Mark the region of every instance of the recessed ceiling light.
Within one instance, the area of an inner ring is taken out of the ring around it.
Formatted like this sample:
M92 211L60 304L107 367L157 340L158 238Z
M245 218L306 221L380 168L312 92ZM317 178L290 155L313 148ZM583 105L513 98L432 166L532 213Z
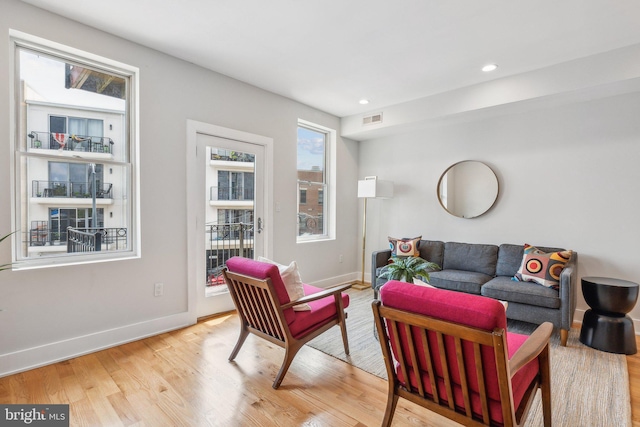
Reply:
M359 104L363 105L367 105L369 102L369 100L367 99L361 99L359 102Z
M482 69L483 72L490 72L495 70L499 67L498 66L497 64L486 64Z

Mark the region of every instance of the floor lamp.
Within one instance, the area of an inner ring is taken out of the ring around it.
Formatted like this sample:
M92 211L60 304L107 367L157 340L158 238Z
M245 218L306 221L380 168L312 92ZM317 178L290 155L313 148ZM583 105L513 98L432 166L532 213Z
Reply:
M368 287L365 283L364 277L365 271L366 238L367 203L367 198L391 198L393 195L393 182L389 181L378 180L376 176L370 176L358 181L358 198L364 198L363 213L362 248L362 266L361 279L358 283L351 286L356 289L365 289Z

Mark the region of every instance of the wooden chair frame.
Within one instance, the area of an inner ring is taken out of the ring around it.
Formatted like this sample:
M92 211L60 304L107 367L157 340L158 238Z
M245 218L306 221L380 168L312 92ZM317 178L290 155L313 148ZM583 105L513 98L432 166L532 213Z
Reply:
M344 310L341 293L350 288L350 284L333 287L304 297L292 302L281 305L280 304L270 278L264 280L228 271L224 269L223 274L240 318L240 334L233 350L228 360L233 362L250 332L285 349L285 356L281 367L272 385L275 390L279 387L292 361L297 353L304 344L336 325L340 325L345 353L349 356L349 349L345 319L347 315ZM330 296L334 297L337 315L304 336L294 337L285 318L284 310L300 304L318 300Z
M551 427L551 398L549 348L549 340L554 327L548 321L539 326L512 357L508 359L505 330L500 328L490 332L384 306L377 299L372 304L376 326L389 380L388 399L382 426L390 426L399 396L466 426L479 426L494 425L489 417L489 407L484 372L480 357L481 346L493 347L495 356L504 427L523 426L538 387L541 389L544 426ZM423 346L427 361L431 390L437 390L434 373L436 369L427 339L427 331L436 332L446 392L446 401L436 394L429 395L418 371L418 345ZM471 410L471 392L469 388L462 347L463 340L473 343L475 364L482 405L482 417L478 418ZM539 360L539 373L526 391L519 407L515 408L511 381L512 375L535 358ZM464 408L454 404L452 381L444 344L445 336L454 337L457 363L461 378L461 384L464 400ZM385 319L393 332L395 348L399 349L398 362L403 377L408 381L411 368L417 380L418 390L410 390L401 385L397 377ZM402 354L398 331L403 327L407 333L410 354ZM421 343L415 343L409 331L412 325L421 329Z

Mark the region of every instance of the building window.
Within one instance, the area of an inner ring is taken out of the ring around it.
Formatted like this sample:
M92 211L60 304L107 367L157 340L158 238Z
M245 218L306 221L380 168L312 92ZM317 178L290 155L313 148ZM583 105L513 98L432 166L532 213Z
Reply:
M307 122L299 121L297 131L297 170L298 196L297 211L298 241L306 241L333 238L333 217L328 210L331 206L327 201L327 196L331 197L330 187L333 167L332 154L335 150L335 131Z
M104 120L100 119L95 119L80 117L74 117L58 116L52 115L49 119L49 133L61 133L71 135L71 139L75 142L73 147L74 151L89 149L89 142L98 142L104 135ZM51 141L50 144L54 145L54 148L59 148L55 139L50 136ZM82 144L84 142L87 144Z
M237 201L244 200L254 200L254 172L238 172L219 170L218 175L217 200Z
M137 68L11 30L11 39L15 53L14 58L13 112L16 118L12 132L13 148L15 152L15 228L21 231L14 248L15 269L139 257L139 206L137 190L138 159L137 154ZM96 245L72 245L86 235L93 237Z

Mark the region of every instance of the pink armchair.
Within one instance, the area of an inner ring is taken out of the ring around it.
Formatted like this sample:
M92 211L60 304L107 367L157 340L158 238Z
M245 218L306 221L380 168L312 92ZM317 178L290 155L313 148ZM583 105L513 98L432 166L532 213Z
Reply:
M506 332L506 319L504 306L497 300L475 295L419 286L391 280L380 289L380 301L373 301L372 308L389 379L387 406L382 426L390 426L399 396L464 425L475 426L523 426L537 390L541 389L544 426L551 426L551 400L549 354L549 339L553 330L552 324L545 322L530 336Z
M229 358L230 361L234 360L249 333L265 339L285 349L285 358L272 386L276 390L280 385L290 365L299 349L307 342L321 334L335 325L340 325L345 352L349 355L349 350L345 320L347 315L344 310L349 304L349 294L341 293L351 286L346 285L323 289L303 284L305 296L291 303L277 265L234 256L226 262L227 268L223 273L241 321L241 328L238 340ZM311 311L294 311L292 307L304 303L308 303Z

